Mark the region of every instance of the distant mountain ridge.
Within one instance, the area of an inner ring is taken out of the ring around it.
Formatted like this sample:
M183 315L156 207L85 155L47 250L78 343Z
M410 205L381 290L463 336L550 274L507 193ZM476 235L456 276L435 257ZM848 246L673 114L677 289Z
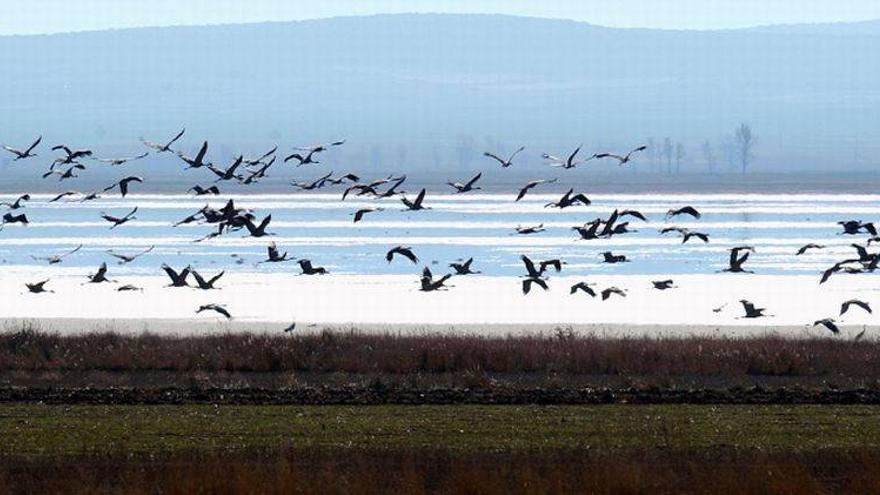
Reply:
M473 169L483 149L509 150L523 143L531 154L523 160L537 167L539 151L562 153L583 142L586 152L627 147L667 136L686 145L685 170L703 170L700 142L710 140L723 167L723 139L739 122L750 122L759 138L755 170L770 171L832 169L872 170L880 150L880 92L880 56L873 36L804 36L792 27L723 31L677 31L605 28L578 22L493 15L412 14L337 18L307 21L192 27L146 28L39 36L0 37L0 110L7 120L0 128L0 142L18 144L44 133L47 141L90 145L102 155L116 155L138 149L137 136L159 139L186 124L189 131L182 144L188 152L208 138L212 153L221 163L237 152L255 152L273 143L286 147L342 137L350 139L339 159L365 167L383 163L406 170ZM177 170L171 158L155 165L162 170ZM811 28L818 33L835 34L844 27ZM878 23L856 24L858 32L869 33Z

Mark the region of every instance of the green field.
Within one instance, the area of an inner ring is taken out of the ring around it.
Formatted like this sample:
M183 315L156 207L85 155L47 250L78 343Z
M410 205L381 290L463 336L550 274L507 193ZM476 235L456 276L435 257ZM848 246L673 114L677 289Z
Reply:
M880 449L880 406L699 406L667 405L537 406L223 406L194 405L128 406L59 406L0 404L0 455L20 457L171 453L185 451L228 451L259 448L327 448L408 449L429 448L494 451L533 449L591 449L595 451L656 449L693 450L721 448L808 452L824 449Z

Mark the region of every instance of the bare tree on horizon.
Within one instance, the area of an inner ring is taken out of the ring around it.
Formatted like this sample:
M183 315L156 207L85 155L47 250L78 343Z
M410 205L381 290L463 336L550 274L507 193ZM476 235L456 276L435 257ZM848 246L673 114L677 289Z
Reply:
M681 166L682 161L686 155L685 147L681 142L677 142L675 146L675 170L676 174L680 174Z
M700 147L704 162L706 163L709 173L713 173L715 171L715 167L717 163L717 158L712 144L710 140L707 139L702 142Z
M734 143L736 147L736 156L741 166L742 174L745 174L748 166L754 158L753 151L756 142L756 138L753 133L750 126L746 123L741 123L736 129L734 135Z
M665 159L666 167L666 171L668 175L672 174L673 148L672 142L670 137L664 138L663 147L661 151L661 156L664 161Z

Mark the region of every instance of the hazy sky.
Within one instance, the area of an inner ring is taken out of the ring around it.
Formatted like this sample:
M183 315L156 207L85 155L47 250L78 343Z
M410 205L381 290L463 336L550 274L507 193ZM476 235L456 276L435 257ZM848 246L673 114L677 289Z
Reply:
M349 15L362 15L378 13L419 12L491 13L572 19L606 26L687 29L713 29L784 23L853 21L880 18L880 0L561 0L242 0L0 0L0 34L27 34L149 26L184 25L294 20Z

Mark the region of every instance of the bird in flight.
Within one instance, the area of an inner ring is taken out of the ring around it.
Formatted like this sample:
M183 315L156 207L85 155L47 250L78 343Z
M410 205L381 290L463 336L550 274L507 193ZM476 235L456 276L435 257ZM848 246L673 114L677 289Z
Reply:
M455 271L457 275L480 274L480 271L475 271L471 269L471 265L475 258L472 257L467 260L463 262L455 262L448 264Z
M690 206L686 206L679 208L675 209L675 208L668 210L666 217L667 219L675 217L680 215L685 214L689 215L696 219L701 218L701 213L697 211L694 207Z
M208 146L208 142L204 141L199 151L195 157L188 157L181 152L177 152L177 156L186 163L188 164L187 169L204 167L210 164L210 163L204 161L207 152Z
M0 206L5 206L11 210L14 210L25 207L22 203L31 199L31 195L26 193L21 195L13 202L0 202Z
M611 158L617 160L621 166L629 162L630 162L631 158L635 153L643 151L647 149L647 146L640 146L630 151L626 155L621 155L610 153L602 153L594 155L596 159Z
M447 182L447 186L448 185L456 189L456 193L465 193L470 191L482 189L478 186L475 187L474 185L481 177L483 173L478 173L468 181L464 183L458 182Z
M765 314L766 308L756 308L754 304L748 300L742 299L744 300L740 300L745 312L744 318L756 318L770 316Z
M132 262L139 257L144 255L152 251L155 247L154 245L142 251L132 255L128 255L114 252L113 250L108 250L107 253L112 256L120 260L119 264L123 264Z
M522 188L520 190L515 200L515 201L519 201L532 189L539 185L553 183L554 183L559 179L553 178L555 179L538 180L534 180L529 182Z
M122 217L117 217L101 212L100 216L105 220L113 224L110 228L111 229L124 224L131 220L135 218L134 214L138 211L138 207L134 207L129 213Z
M810 243L805 245L798 249L796 255L802 255L811 249L823 249L826 247L823 245L821 245L813 243Z
M218 274L208 279L203 278L195 269L192 269L191 272L196 281L197 285L199 289L205 290L218 289L213 285L224 275L224 271L219 272Z
M488 152L484 152L484 156L491 158L499 162L502 168L506 168L510 167L515 156L521 152L526 148L524 147L520 147L505 159L498 156L498 155Z
M596 297L596 293L591 286L594 285L586 282L581 281L571 286L570 290L570 294L574 294L578 291L582 291L592 297Z
M149 152L145 152L143 153L132 157L112 158L108 159L96 158L94 160L104 163L107 163L111 165L116 166L122 165L128 162L142 159L149 155Z
M120 191L122 198L126 196L128 192L129 184L132 182L143 183L143 178L136 176L128 176L118 181L103 189L104 192L107 192L113 189L118 187Z
M39 261L46 261L50 264L57 264L62 262L64 258L77 252L83 247L81 243L80 245L71 250L60 254L50 255L46 257L42 257L32 256L33 259Z
M435 280L430 269L426 266L423 270L422 276L420 279L420 291L429 292L440 290L445 290L448 288L444 283L453 276L450 274L446 274Z
M417 264L419 260L417 256L413 252L411 248L402 246L396 246L390 250L386 253L385 258L388 263L391 263L395 255L402 256L410 260L413 264Z
M402 202L406 207L406 211L416 211L426 209L428 208L424 206L423 207L423 203L426 191L424 187L418 194L414 200L410 201L404 195L400 198Z
M23 151L18 150L6 145L3 145L3 148L7 151L16 155L13 161L18 161L18 160L39 156L32 151L40 144L43 136L39 136L28 148Z
M24 283L30 293L36 293L53 292L55 291L45 289L45 284L49 282L49 279L47 279L42 281L34 283Z
M141 141L147 146L155 150L159 153L170 152L175 151L171 149L171 145L173 144L183 136L185 132L185 128L183 128L175 137L168 142L164 144L156 143L148 141L141 137Z
M857 306L865 311L870 314L872 313L872 309L868 303L857 299L851 299L842 303L839 315L841 316L848 311L851 306Z
M551 166L558 167L565 169L570 169L574 168L578 165L587 162L595 157L595 155L589 158L581 160L577 160L576 158L582 147L580 144L568 157L564 159L547 153L542 154L542 158L552 163Z
M822 325L834 334L839 334L840 330L833 318L824 318L814 322L812 326L817 326Z
M231 313L226 309L225 305L212 303L210 304L202 305L196 310L196 314L201 313L205 311L212 311L217 313L223 316L227 319L231 319L232 317Z

